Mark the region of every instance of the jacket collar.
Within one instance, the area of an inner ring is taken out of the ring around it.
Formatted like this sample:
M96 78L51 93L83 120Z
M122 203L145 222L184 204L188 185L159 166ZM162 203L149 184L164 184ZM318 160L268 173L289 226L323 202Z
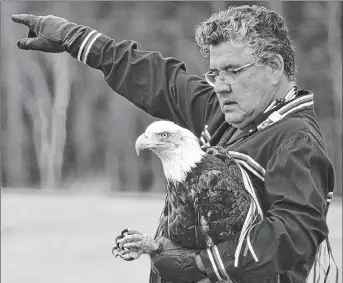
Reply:
M297 90L297 87L293 87L287 94L284 99L279 99L272 102L263 113L257 116L253 123L248 126L235 138L226 143L226 145L232 145L242 140L256 132L265 128L282 119L292 113L303 109L304 108L313 107L313 93L306 90ZM206 147L218 144L224 135L232 136L237 129L225 122L224 114L220 111L209 123L204 129L199 139L203 147Z
M279 121L288 115L304 108L313 107L313 93L309 91L305 90L299 90L299 92L295 86L290 91L285 97L285 99L280 99L273 102L267 107L267 111L257 116L253 123L246 127L234 140L230 140L226 145L231 145L240 141L253 134L258 131L270 126L275 123Z

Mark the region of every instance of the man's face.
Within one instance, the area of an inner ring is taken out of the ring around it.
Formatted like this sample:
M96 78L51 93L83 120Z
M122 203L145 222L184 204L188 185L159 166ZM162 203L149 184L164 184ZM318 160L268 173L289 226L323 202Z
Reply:
M235 76L234 80L227 77L224 71L223 76L219 76L216 80L214 90L217 94L221 109L225 116L225 120L237 128L241 129L250 124L259 114L263 112L273 99L275 92L271 80L271 70L267 65L259 66L253 65L243 69ZM232 69L240 67L249 63L254 63L254 57L249 53L250 49L243 44L236 45L227 42L211 47L210 54L210 69L213 71L220 71L227 69Z

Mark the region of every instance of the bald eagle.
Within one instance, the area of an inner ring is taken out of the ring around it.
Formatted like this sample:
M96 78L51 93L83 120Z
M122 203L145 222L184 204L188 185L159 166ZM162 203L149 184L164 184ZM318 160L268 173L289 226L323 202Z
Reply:
M250 194L245 190L239 165L221 147L213 147L206 151L201 148L198 138L190 131L171 122L162 120L154 122L148 126L145 132L137 138L135 146L137 154L144 149L149 149L161 159L165 176L167 192L165 210L161 217L159 227L160 235L168 238L174 242L191 249L203 249L208 248L221 241L231 239L237 243L247 218L251 202Z

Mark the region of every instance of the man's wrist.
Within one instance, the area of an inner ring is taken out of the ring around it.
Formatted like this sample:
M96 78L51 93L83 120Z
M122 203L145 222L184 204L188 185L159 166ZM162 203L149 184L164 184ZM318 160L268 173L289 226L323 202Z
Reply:
M152 255L157 255L161 253L163 249L163 246L161 242L157 241L155 241L154 244L156 244L155 248L149 253Z
M179 245L173 242L169 239L161 237L161 238L157 240L160 243L161 247L155 251L151 252L150 256L155 272L159 274L163 279L168 280L174 282L197 282L207 277L204 272L200 270L196 262L195 256L198 252L194 250L190 250Z

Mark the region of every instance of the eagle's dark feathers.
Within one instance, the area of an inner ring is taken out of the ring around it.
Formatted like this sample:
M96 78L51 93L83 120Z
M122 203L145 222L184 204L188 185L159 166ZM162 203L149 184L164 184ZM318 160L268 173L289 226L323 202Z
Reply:
M167 183L166 205L160 221L159 234L169 238L185 247L190 248L204 249L226 239L238 240L248 213L251 201L249 194L244 188L240 167L230 155L223 149L219 147L212 147L205 152L201 149L198 138L190 131L168 121L159 121L151 124L143 134L136 141L137 154L141 149L150 149L161 159Z
M204 249L212 244L227 239L236 240L239 236L249 208L250 202L248 193L243 189L244 185L241 179L241 173L239 168L233 158L218 151L211 149L211 154L206 155L197 165L192 171L188 173L185 181L181 183L168 183L168 188L167 205L161 224L163 228L163 234L175 242L192 249ZM207 225L203 223L202 218L206 221Z

